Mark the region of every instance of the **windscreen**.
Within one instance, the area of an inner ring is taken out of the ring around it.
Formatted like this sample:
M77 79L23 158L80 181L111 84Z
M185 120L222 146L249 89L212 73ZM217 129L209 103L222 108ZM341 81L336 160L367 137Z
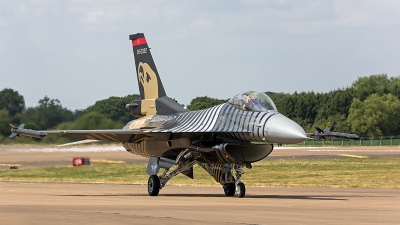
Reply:
M264 93L256 91L250 91L248 92L242 93L237 95L228 101L230 103L235 106L235 107L243 110L252 111L265 111L274 110L278 111L275 105L269 96Z

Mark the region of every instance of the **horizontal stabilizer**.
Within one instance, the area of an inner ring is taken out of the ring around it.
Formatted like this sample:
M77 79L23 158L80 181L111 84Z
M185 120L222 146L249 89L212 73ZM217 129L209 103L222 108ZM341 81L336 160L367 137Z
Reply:
M324 131L318 127L315 127L315 129L316 129L318 133L323 133Z

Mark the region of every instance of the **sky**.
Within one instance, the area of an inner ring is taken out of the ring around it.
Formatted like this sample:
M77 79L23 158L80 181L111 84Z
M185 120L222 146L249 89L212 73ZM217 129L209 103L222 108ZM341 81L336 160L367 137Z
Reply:
M206 0L144 1L128 0L69 0L40 0L22 1L0 1L0 89L11 88L23 95L27 107L36 106L38 101L45 96L60 100L62 106L72 110L84 109L100 100L113 96L122 96L139 93L131 44L129 34L144 33L150 48L167 95L186 105L195 97L206 96L222 99L228 99L241 92L252 90L292 93L304 91L325 92L349 86L359 77L385 73L389 76L400 76L400 1L394 0L275 0L212 1Z

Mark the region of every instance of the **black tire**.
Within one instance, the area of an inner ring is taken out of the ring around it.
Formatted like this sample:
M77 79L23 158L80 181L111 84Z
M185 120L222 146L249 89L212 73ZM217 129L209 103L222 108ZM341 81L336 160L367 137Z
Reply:
M236 191L237 197L242 198L246 195L245 194L246 191L244 183L238 183L236 189Z
M226 196L234 196L235 192L235 183L229 183L225 184L225 187L223 188Z
M158 176L156 175L151 175L148 180L148 192L150 196L157 196L159 194L160 186L160 180Z

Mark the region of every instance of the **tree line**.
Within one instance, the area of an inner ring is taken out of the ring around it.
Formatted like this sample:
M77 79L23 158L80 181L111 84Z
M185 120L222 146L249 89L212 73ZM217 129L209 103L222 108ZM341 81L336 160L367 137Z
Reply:
M313 132L315 127L330 127L334 131L354 133L367 137L400 135L400 76L394 77L388 77L386 73L357 78L349 87L341 88L324 93L307 92L281 93L266 92L272 99L280 112L298 123L308 132ZM113 129L121 128L128 122L135 119L125 107L127 103L139 98L137 94L120 97L113 96L106 99L97 101L86 109L73 111L64 107L58 99L52 99L47 96L39 100L37 106L26 108L23 96L13 89L7 88L0 91L0 142L8 142L7 137L10 133L9 122L18 125L25 122L27 128L36 130L57 129ZM193 98L187 108L191 110L199 110L208 108L229 101L225 99L221 99L205 96ZM47 137L43 142L63 142L57 137Z
M365 77L360 77L355 81L349 87L335 90L324 93L305 92L289 94L279 93L272 93L271 97L281 113L297 122L308 131L313 131L313 127L317 126L322 128L327 127L331 127L334 131L355 133L365 137L400 135L400 76L396 77L389 77L385 74L378 74Z
M55 129L59 130L78 129L120 129L128 122L134 119L129 110L125 108L125 105L140 97L136 94L123 97L117 97L113 96L106 99L97 101L86 109L73 111L62 106L61 102L57 99L52 99L46 96L39 100L37 106L26 108L25 104L24 97L15 90L7 88L0 91L0 143L8 143L17 142L28 143L33 141L48 143L62 143L72 141L64 138L62 139L55 135L50 135L44 139L25 138L8 140L11 128L8 124L13 124L17 126L23 122L26 129L42 130Z

